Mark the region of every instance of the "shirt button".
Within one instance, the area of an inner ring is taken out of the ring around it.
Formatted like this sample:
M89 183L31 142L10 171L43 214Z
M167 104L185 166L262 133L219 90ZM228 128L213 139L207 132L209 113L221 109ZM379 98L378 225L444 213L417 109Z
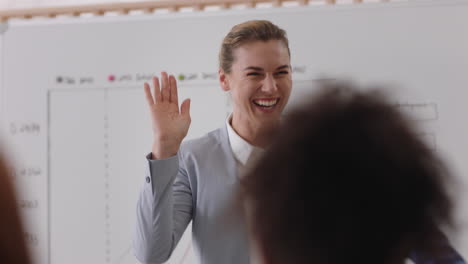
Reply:
M149 183L151 182L149 181L151 181L149 176L146 177L146 182Z

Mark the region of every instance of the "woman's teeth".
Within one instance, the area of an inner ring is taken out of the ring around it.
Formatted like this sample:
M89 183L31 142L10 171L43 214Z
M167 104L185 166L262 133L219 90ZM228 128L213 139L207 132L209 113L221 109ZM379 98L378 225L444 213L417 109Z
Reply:
M267 107L271 107L277 104L278 100L279 99L275 99L271 100L254 100L254 104L259 105L257 106Z

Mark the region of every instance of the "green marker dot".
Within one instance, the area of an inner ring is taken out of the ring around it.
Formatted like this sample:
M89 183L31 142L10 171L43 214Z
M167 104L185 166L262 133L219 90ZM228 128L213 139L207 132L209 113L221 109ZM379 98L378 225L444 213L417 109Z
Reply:
M185 75L181 74L179 76L178 74L178 79L181 81L185 80Z

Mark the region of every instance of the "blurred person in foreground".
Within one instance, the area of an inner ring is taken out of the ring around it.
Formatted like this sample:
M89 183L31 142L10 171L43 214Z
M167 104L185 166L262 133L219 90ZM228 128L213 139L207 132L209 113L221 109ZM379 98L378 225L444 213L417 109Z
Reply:
M284 120L273 144L242 182L251 233L261 262L267 264L292 263L340 264L345 263L404 263L408 256L415 262L431 264L464 263L463 258L451 248L447 239L440 231L439 227L453 228L452 203L446 188L453 182L443 164L433 151L426 146L403 115L385 99L385 95L376 91L359 92L351 84L337 83L327 86L308 104L296 109Z
M23 228L18 210L18 205L15 194L15 190L10 178L11 178L4 159L0 156L0 263L11 264L31 264L29 253L25 244Z

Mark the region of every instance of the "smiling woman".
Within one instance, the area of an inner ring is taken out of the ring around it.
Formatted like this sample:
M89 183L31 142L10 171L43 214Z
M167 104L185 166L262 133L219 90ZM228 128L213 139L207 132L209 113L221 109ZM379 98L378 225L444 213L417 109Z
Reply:
M236 59L231 66L231 71L227 72L222 69L219 71L221 86L224 91L230 91L233 101L232 127L238 135L253 145L264 148L269 144L267 137L263 136L263 131L268 130L276 126L282 112L288 101L291 91L292 83L291 76L290 57L288 49L284 41L278 40L270 40L265 42L261 41L249 42L239 47L233 52Z
M222 90L230 92L233 100L233 110L224 127L216 130L198 139L182 142L191 122L189 113L190 101L186 100L181 105L179 110L176 78L162 73L160 86L159 79L155 77L153 81L154 90L152 93L149 84L145 84L146 97L151 110L154 138L153 151L148 156L148 175L145 175L145 184L138 203L137 228L134 243L135 256L144 263L162 263L168 259L189 222L193 220L193 238L195 250L199 251L201 263L249 263L249 241L242 210L235 205L239 186L238 178L243 175L247 161L253 156L269 145L268 131L278 127L280 116L289 98L292 85L291 77L290 54L285 31L268 21L256 20L236 25L226 36L222 45L220 55L219 81Z
M274 129L285 106L290 96L292 84L289 43L285 31L267 21L247 21L232 28L223 41L219 56L220 66L219 73L220 85L224 91L230 91L233 101L233 112L231 118L231 124L234 131L243 139L253 145L264 148L270 143L266 131Z

